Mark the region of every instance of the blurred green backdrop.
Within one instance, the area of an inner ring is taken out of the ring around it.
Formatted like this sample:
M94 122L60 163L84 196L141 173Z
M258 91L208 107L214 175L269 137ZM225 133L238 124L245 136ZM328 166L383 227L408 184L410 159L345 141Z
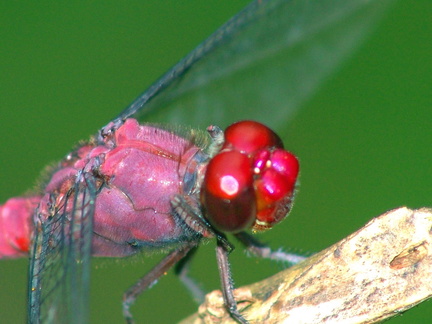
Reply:
M86 138L118 113L159 76L249 1L200 1L168 1L125 2L23 3L1 2L0 7L0 98L1 142L0 201L21 194L32 185L45 165L62 157L78 140ZM287 128L284 138L286 145L299 156L302 164L301 187L294 210L286 222L260 237L274 247L292 247L294 251L307 253L323 249L358 229L371 218L387 210L404 205L414 208L431 205L432 192L432 159L430 155L432 103L432 19L432 3L428 0L397 2L360 49L311 96ZM93 262L91 297L92 323L122 323L120 304L122 293L161 258L157 256L132 262L99 260ZM193 312L196 307L184 288L170 272L154 287L143 295L132 309L138 323L173 323ZM3 323L25 323L26 312L27 259L0 262L0 314ZM235 283L241 285L259 280L283 268L280 264L246 258L239 248L231 256ZM208 290L219 288L213 243L201 248L192 267L192 274L199 279ZM424 323L431 320L432 305L427 302L390 321L394 323Z

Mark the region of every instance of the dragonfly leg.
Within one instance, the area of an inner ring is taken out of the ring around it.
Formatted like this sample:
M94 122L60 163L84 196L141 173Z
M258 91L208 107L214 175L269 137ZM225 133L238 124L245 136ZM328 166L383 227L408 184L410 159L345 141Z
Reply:
M197 246L189 251L187 255L176 264L174 270L175 274L179 277L180 280L186 287L191 294L194 300L199 304L204 301L205 292L201 288L197 282L188 275L190 263L197 250Z
M234 288L228 256L230 252L226 249L224 244L217 241L216 254L218 265L221 283L223 296L225 305L232 318L238 322L242 324L247 324L248 322L240 313L238 310L237 305L233 292Z
M187 198L179 195L172 199L171 204L176 215L189 227L196 232L199 233L205 237L216 237L217 242L216 253L222 287L224 302L232 318L242 324L246 324L248 323L240 313L237 308L237 303L233 294L233 285L231 272L228 257L229 253L234 249L233 245L229 242L225 236L214 229L205 219L198 208L194 208L192 204L187 202ZM190 256L186 256L177 267L180 273L183 271L188 272L185 268L188 264ZM189 279L192 284L192 287L186 280L185 285L193 292L197 285L185 275L185 278ZM189 251L193 254L195 251Z
M189 245L173 251L164 258L162 260L159 264L155 266L152 270L142 277L139 281L126 291L123 297L123 314L128 324L133 324L134 322L133 317L130 311L130 307L135 301L138 296L152 285L166 272L173 266L182 259L187 256L188 253L196 247L197 242L190 242Z
M203 237L210 238L217 236L215 232L207 221L202 215L201 212L194 202L187 196L179 195L175 195L171 200L171 205L174 216L180 222L180 226L186 226L191 231Z
M228 241L224 235L220 233L212 227L208 221L203 216L200 209L194 205L194 203L190 200L188 196L177 195L172 198L171 203L172 208L173 212L179 221L186 225L189 229L202 237L207 238L211 238L216 237L217 241L224 246L225 249L230 252L234 249L234 246Z
M245 245L246 249L254 255L263 258L279 261L287 262L292 264L296 264L306 259L306 257L300 255L284 252L280 250L274 251L269 247L255 238L251 235L245 232L241 232L234 235L241 243Z

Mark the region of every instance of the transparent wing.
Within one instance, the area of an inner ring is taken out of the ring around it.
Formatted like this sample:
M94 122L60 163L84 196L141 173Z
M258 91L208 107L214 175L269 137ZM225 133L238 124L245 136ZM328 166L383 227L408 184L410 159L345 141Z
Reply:
M145 121L184 124L202 128L212 124L223 126L228 122L244 119L255 119L266 123L277 130L283 128L299 106L331 71L335 69L361 40L386 7L389 1L368 0L321 0L305 1L272 0L254 2L230 20L164 75L117 117L123 119L131 116Z
M79 173L74 185L61 199L59 195L51 195L49 207L49 215L38 210L36 217L36 230L30 262L28 323L86 323L88 319L88 304L92 227L92 221L94 210L94 200L96 195L94 178L85 173Z

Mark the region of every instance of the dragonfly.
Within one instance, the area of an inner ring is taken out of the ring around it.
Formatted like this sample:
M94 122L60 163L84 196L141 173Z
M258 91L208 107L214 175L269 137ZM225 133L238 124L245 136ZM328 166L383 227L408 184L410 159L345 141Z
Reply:
M301 100L301 93L305 98L317 82L317 73L321 79L341 60L333 58L347 53L354 44L346 44L333 55L329 55L329 61L321 64L322 69L310 74L310 80L304 79L304 72L301 73L302 83L291 80L290 89L286 94L287 98L296 98L282 103L273 103L271 99L253 98L255 104L267 101L271 108L272 116L263 108L259 110L252 106L253 111L230 108L215 100L214 105L220 109L205 111L196 104L184 105L179 98L206 96L215 97L219 80L226 79L226 75L233 75L233 71L240 71L238 76L248 72L251 65L263 62L271 81L267 77L244 79L243 89L260 89L256 96L265 96L267 88L271 86L275 92L284 92L290 87L277 81L285 79L280 73L293 72L296 60L279 59L286 63L287 72L278 65L269 70L267 60L291 51L308 36L315 37L326 31L323 26L329 29L366 6L370 6L370 16L379 12L376 4L357 1L342 3L332 1L317 3L295 3L288 1L259 1L253 3L224 25L206 41L177 64L119 115L100 130L94 138L108 143L134 120L145 123L149 116L156 116L169 110L174 112L171 122L201 125L203 123L212 124L211 120L218 120L217 115L229 113L234 120L241 120L251 116L259 120L266 120L277 128L290 118ZM19 236L17 249L24 252L32 240L29 288L29 322L53 322L57 319L67 319L71 322L86 322L88 310L88 291L90 256L94 248L94 229L98 224L94 218L101 188L108 180L104 172L95 177L94 171L102 165L102 161L95 161L90 171L83 166L77 174L73 174L69 182L60 182L61 187L65 187L64 196L46 195L29 197L26 201L29 210L44 216L43 220L24 230L33 234ZM214 225L205 224L197 229L200 236L216 236L220 246L221 259L225 261L231 246L220 232L226 231L215 230L209 234L204 231L212 229ZM66 169L69 163L79 163L89 147L83 146L66 156L60 169ZM189 203L172 201L172 208L179 214L185 214L185 223L195 211ZM59 228L56 220L63 215L68 219L67 226ZM229 284L229 275L221 279L226 282L227 300L232 299ZM311 46L310 53L321 48L318 40ZM233 98L236 88L225 93L234 102L239 99ZM234 310L232 315L240 322L244 321L243 317ZM129 241L128 248L139 246L143 242ZM302 60L306 68L315 69L314 64ZM212 139L217 142L221 135L214 135L212 127ZM348 29L347 33L363 33L363 29L355 31ZM297 12L304 12L300 18L292 15ZM338 13L325 7L332 8L338 5ZM270 21L278 22L272 26L268 26ZM25 224L25 220L17 220L19 224ZM228 306L235 309L235 301ZM182 120L187 117L195 116L188 120ZM261 45L251 44L251 40ZM276 36L269 39L268 34ZM240 104L235 107L245 107ZM203 220L198 218L193 221Z

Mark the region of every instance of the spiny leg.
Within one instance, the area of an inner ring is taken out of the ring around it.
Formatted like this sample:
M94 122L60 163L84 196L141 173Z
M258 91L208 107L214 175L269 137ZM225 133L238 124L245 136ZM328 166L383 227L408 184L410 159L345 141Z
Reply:
M195 232L207 237L216 237L217 242L216 253L222 289L225 304L232 318L242 324L246 324L248 323L240 313L237 308L237 303L233 294L234 286L233 288L232 277L228 257L229 253L234 249L233 245L229 242L225 236L214 229L206 220L202 215L199 209L193 207L193 204L188 203L187 198L179 195L172 199L171 204L175 213L184 223L186 225ZM179 266L180 271L187 265L189 260L185 259ZM190 289L189 284L185 282L186 286ZM192 280L193 285L197 285L193 282Z
M177 195L172 198L171 203L173 212L177 219L181 224L181 226L187 226L192 232L201 237L210 238L217 237L221 244L229 251L233 250L233 246L223 237L215 231L202 215L200 210L191 203L188 196ZM176 265L175 270L181 281L191 293L194 299L199 303L203 302L205 294L196 282L188 276L188 271L190 262L197 248L193 248L188 254L188 255L184 258Z
M190 201L188 196L176 195L171 199L171 203L172 209L179 221L180 221L190 229L191 231L204 238L211 238L216 237L217 241L224 246L224 247L230 253L235 247L227 240L225 236L214 229L210 224L204 217L200 209L198 208Z
M274 251L269 247L251 235L245 232L241 232L233 235L243 244L244 244L248 251L255 255L259 257L268 259L273 260L287 262L292 264L296 264L306 259L306 257L302 256L296 254L288 253L278 250L279 251Z
M233 319L242 324L247 324L248 322L239 312L237 307L237 303L233 294L234 286L233 284L230 266L228 258L229 253L223 244L221 244L218 239L216 250L216 254L220 277L222 289L223 296L225 305L230 314Z
M179 249L173 251L164 258L162 260L159 264L155 266L152 270L142 277L139 281L126 291L123 297L123 314L128 324L134 324L133 317L130 311L130 307L135 301L138 296L147 289L154 283L166 272L173 266L182 259L196 246L197 242L189 243L191 244Z
M188 275L190 263L197 250L197 247L190 249L187 255L176 264L174 270L175 273L190 292L194 300L199 304L204 301L205 292L200 288L199 284Z

